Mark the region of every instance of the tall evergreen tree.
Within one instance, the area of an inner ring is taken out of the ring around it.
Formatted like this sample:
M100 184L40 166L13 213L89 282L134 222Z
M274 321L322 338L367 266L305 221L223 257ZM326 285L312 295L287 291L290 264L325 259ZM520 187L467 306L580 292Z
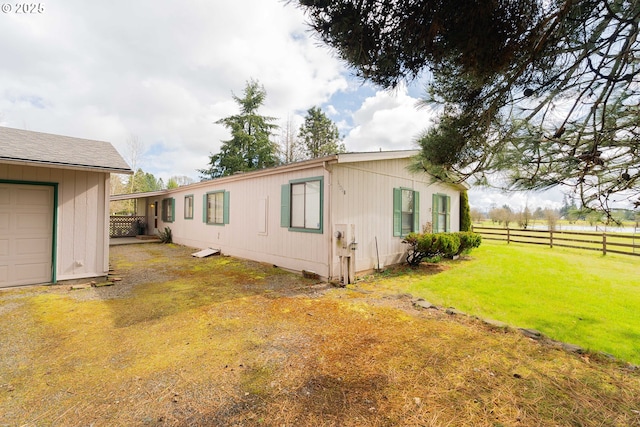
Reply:
M274 166L278 163L277 152L277 144L271 141L271 136L277 125L273 124L274 118L258 114L258 110L264 103L266 96L265 88L253 79L246 83L243 97L239 97L234 94L233 98L240 108L240 113L218 120L216 124L221 124L231 131L231 139L222 142L219 154L210 154L209 168L198 170L204 179L227 176L237 172L244 172Z
M474 176L484 183L486 175L498 172L505 177L506 187L514 189L544 189L558 185L575 191L582 205L610 212L614 201L629 200L640 206L640 0L461 0L457 1L421 0L406 2L395 0L297 0L307 13L312 27L362 77L384 86L395 86L401 81L417 77L427 70L433 77L428 88L427 101L441 107L440 123L420 136L421 158L416 167L446 180L459 180Z
M312 107L307 112L304 122L299 131L299 137L305 153L308 158L316 158L332 154L341 153L346 151L343 143L341 142L337 125L318 107Z

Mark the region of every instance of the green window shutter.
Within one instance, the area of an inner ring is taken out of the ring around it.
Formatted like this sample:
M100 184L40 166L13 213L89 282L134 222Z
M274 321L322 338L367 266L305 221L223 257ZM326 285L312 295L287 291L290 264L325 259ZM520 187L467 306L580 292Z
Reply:
M413 196L414 206L414 220L413 231L417 233L421 232L420 227L419 211L420 201L419 192L415 191L414 192Z
M290 227L290 184L285 184L281 186L281 227Z
M175 220L175 198L171 198L171 222L174 222Z
M402 190L399 188L394 188L393 191L393 236L397 237L401 236L402 228Z
M451 200L450 196L446 196L446 227L445 231L450 232L451 232L451 216L450 212Z
M229 204L230 194L228 191L224 191L223 196L223 223L225 224L229 224Z
M439 202L439 198L438 194L433 194L432 197L432 231L433 233L437 232L438 228L438 220Z
M203 206L202 213L203 223L207 223L207 194L204 194L203 197Z

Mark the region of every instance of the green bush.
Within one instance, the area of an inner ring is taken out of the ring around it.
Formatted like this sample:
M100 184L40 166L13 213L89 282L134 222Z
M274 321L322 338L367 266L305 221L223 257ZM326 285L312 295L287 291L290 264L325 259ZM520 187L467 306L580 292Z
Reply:
M172 243L172 232L170 228L165 226L164 231L158 231L158 235L162 243Z
M476 248L481 244L481 236L472 232L458 232L456 233L425 233L421 234L415 233L411 233L404 238L403 242L409 246L406 258L407 263L412 266L417 266L425 259L438 260L442 257L451 258L462 253L468 253L471 249Z
M468 231L466 232L460 232L458 233L460 240L460 246L456 255L464 254L468 253L473 249L479 247L482 239L480 234Z

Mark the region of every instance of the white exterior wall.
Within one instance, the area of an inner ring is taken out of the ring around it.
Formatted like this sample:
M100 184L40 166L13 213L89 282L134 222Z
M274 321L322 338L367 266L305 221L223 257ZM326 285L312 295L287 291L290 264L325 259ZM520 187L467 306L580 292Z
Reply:
M57 184L57 217L55 245L56 263L56 281L104 276L108 275L108 237L109 173L28 166L0 164L0 179L19 182L25 184L33 182Z
M146 199L147 207L157 201L161 211L163 198L175 198L175 220L170 223L163 223L160 211L158 215L158 229L163 230L165 226L171 229L174 242L180 244L197 248L212 248L219 249L225 254L272 264L288 269L299 271L305 270L315 272L324 278L329 276L329 250L331 229L327 229L328 207L328 176L322 164L296 171L287 170L264 174L254 177L234 176L192 185L174 190L165 195ZM281 186L293 180L315 177L324 177L324 200L323 207L324 229L322 233L291 231L287 228L281 226ZM221 190L229 192L229 223L224 225L207 225L203 219L203 197L206 193ZM184 197L193 194L194 202L194 212L193 219L184 219ZM148 216L149 225L153 223L153 213L150 209Z
M452 186L439 183L431 183L429 178L425 173L411 174L407 169L410 159L395 159L391 160L335 164L331 166L332 174L332 224L325 224L333 230L336 224L355 224L355 234L358 247L354 253L356 262L355 267L356 273L374 269L377 265L378 256L381 266L396 264L404 261L403 257L407 248L402 242L402 237L393 237L393 189L401 187L418 191L420 199L419 218L422 230L432 219L432 197L434 193L445 194L451 197L450 216L451 231L459 231L460 192ZM339 258L336 253L337 239L333 238L333 265L332 274L337 277L340 272Z
M411 174L407 169L410 158L342 163L328 162L325 167L321 162L304 167L275 169L246 176L240 175L195 184L169 191L165 194L138 200L138 206L146 206L149 233L153 233L154 211L151 206L157 202L158 231L169 226L175 243L198 248L218 248L225 254L272 264L295 271L311 270L326 278L338 278L340 274L340 261L334 232L336 224L355 224L355 232L358 248L355 252L355 272L374 270L379 256L381 266L402 262L406 249L401 237L393 237L393 188L411 188L420 193L419 216L421 227L432 222L432 194L446 194L451 198L450 219L451 231L459 231L459 216L460 198L458 188L440 183L432 183L426 174ZM324 177L323 230L322 234L294 231L280 226L281 186L293 180ZM207 225L203 219L203 197L206 193L222 190L229 192L229 223L224 225ZM173 198L175 202L174 222L163 223L161 211L164 198ZM184 197L193 194L194 204L193 219L184 219ZM376 253L376 237L379 246Z

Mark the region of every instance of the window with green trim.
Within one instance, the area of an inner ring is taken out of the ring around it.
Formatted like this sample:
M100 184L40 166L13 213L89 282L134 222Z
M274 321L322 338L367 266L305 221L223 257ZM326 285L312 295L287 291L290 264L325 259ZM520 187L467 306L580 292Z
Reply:
M306 179L296 180L290 182L282 186L281 199L281 227L287 227L293 231L299 231L323 233L323 178L319 177Z
M450 217L450 210L451 200L449 196L444 194L433 194L432 203L432 214L433 232L451 232Z
M412 232L419 232L420 227L419 216L419 192L405 188L393 188L393 236L403 237Z
M218 225L229 224L229 192L222 190L221 191L211 192L204 195L203 205L204 205L203 219L207 224Z
M192 195L188 195L184 197L184 219L193 219L194 213L193 215L194 205L194 196Z
M174 222L175 216L175 199L172 198L162 199L162 210L161 217L163 222Z

